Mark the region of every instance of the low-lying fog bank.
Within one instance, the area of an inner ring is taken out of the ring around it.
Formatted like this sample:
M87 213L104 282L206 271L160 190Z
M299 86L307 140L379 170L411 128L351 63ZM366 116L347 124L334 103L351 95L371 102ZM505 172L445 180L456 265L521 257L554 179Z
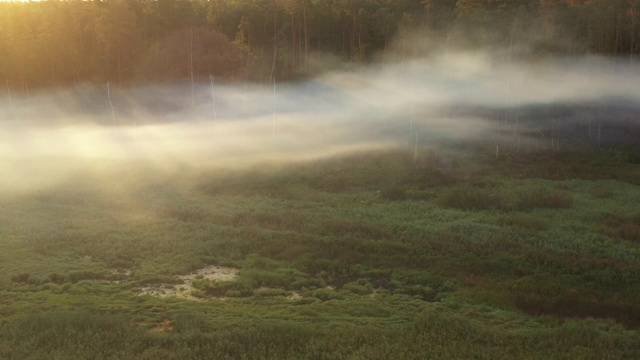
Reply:
M640 73L637 66L627 62L597 58L550 59L531 62L497 62L487 53L452 53L445 55L352 71L328 73L304 82L269 85L208 83L157 86L131 89L85 85L76 88L19 95L6 92L0 100L0 155L2 159L3 187L31 182L35 184L63 178L89 164L106 164L112 161L144 161L163 169L180 169L184 166L242 166L259 163L313 159L354 151L402 146L442 147L448 144L483 143L499 152L557 149L569 142L597 146L618 141L638 144L640 121Z

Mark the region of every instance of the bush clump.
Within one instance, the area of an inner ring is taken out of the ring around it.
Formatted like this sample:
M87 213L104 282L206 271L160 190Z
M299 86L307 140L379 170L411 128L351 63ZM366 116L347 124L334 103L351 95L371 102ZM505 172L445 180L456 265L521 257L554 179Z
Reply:
M372 284L368 281L364 279L360 279L360 280L343 285L343 290L350 292L357 295L368 295L373 293L373 288Z
M607 214L600 226L600 231L604 234L620 240L632 241L640 243L640 216L633 217L629 217L613 214Z
M397 186L391 186L383 189L380 193L381 198L385 200L394 201L402 201L408 198L407 190L403 187Z
M324 301L335 300L342 300L344 297L340 293L335 291L331 289L325 289L318 289L314 291L313 290L312 296L324 302Z
M571 208L573 204L573 198L565 191L555 191L549 192L542 190L531 191L521 195L517 203L517 207L521 209L526 209L543 208L554 209Z
M464 210L475 210L498 209L503 208L503 201L499 196L492 194L485 189L482 189L469 186L458 186L444 193L438 200L439 204L446 207Z
M36 278L35 278L28 273L21 273L19 274L14 276L13 275L11 279L13 282L25 284L38 284L40 281Z

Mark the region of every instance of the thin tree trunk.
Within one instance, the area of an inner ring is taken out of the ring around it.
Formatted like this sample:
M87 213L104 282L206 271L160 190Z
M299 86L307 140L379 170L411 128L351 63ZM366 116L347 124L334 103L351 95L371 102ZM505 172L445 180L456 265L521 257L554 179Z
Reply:
M122 74L121 61L121 57L119 54L116 58L117 62L118 84L121 86L122 84Z
M558 151L559 151L560 141L560 128L558 124L558 121L556 121L556 146L555 150Z
M109 103L111 110L113 126L115 129L116 125L116 121L115 112L111 96L110 89L110 84L108 81L105 88L105 90L107 94Z
M414 160L413 158L414 163L414 167L415 166L417 162L418 152L418 137L419 133L420 132L416 131L415 136L414 154Z
M387 51L388 43L389 32L390 28L388 26L385 33L385 38L383 52L383 64L386 64Z
M518 22L517 17L514 21L514 22L510 38L509 60L509 63L511 63L513 52L514 37L515 35L516 29Z
M276 133L276 83L274 78L273 85L273 90L272 109L272 137L275 137Z
M195 97L194 78L193 57L193 26L190 26L190 41L189 62L190 73L191 89L191 107L192 109L195 105Z
M9 109L11 114L13 114L13 105L12 94L10 84L8 79L6 79L6 84L7 94L9 102Z
M275 71L277 52L278 48L277 27L277 14L274 8L274 18L273 39L273 57L270 81L271 82L275 84Z
M636 16L635 9L630 9L629 12L631 18L630 29L630 61L633 62L635 61L635 32Z
M437 164L438 148L435 148L434 150L433 163L433 167L435 168Z
M412 104L411 108L410 119L410 131L413 132L413 124L414 112L415 104Z
M292 54L292 66L295 67L297 66L296 55L297 44L296 41L296 30L294 22L294 15L292 12L291 17L291 30L292 42L291 46Z
M514 141L516 142L516 153L520 152L519 151L520 142L519 138L520 139L518 131L519 129L519 111L520 113L519 107L516 111L515 118Z
M26 105L27 113L27 118L30 125L32 120L31 113L31 103L30 90L27 82L25 80L24 86L25 84L25 89L27 97L27 107Z
M215 94L214 81L215 79L213 75L211 73L209 74L211 86L211 90L213 117L214 121L216 118L216 111L217 113L216 104Z
M600 147L601 141L601 123L598 123L598 131L597 146Z
M305 70L308 64L308 52L309 46L308 29L307 25L306 8L306 3L303 2L303 16L304 36L304 49L305 53L304 62Z

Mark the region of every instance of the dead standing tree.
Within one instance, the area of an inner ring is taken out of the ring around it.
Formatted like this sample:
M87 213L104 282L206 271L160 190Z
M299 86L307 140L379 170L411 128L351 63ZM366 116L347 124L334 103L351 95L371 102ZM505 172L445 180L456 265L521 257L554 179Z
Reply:
M116 122L115 109L112 100L110 88L110 84L108 81L104 89L107 95L111 111L113 127L115 128L116 126Z

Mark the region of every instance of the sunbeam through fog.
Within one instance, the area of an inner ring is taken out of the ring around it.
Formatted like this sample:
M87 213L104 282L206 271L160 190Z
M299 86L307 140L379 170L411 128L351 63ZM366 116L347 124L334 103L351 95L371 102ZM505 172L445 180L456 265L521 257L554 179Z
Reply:
M518 145L548 141L528 114L534 111L564 127L577 122L600 122L608 119L592 109L604 106L617 112L617 117L637 121L640 113L640 73L637 67L624 62L594 58L539 60L531 62L499 62L487 53L450 53L445 55L358 70L328 73L307 81L271 86L205 83L177 86L158 86L132 89L112 88L109 94L103 88L92 86L38 93L20 97L6 95L0 99L0 154L16 179L5 179L4 184L29 182L40 183L63 176L69 166L25 166L30 161L56 160L93 162L106 160L149 161L157 167L171 169L187 166L211 165L240 166L265 162L277 162L318 158L350 151L409 145L416 141L435 146L443 141L483 141L495 145L513 133L519 136ZM15 167L16 161L24 165Z

